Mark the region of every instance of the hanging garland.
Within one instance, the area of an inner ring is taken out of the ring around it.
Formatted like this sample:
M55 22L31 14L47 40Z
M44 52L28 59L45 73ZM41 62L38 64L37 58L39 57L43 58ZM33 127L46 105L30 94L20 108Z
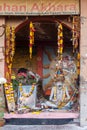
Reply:
M5 52L6 60L7 67L6 78L8 82L11 78L11 77L12 63L14 54L15 52L15 28L14 27L10 27L9 25L7 26L6 27L6 48Z
M33 24L31 21L29 27L30 30L29 39L30 37L29 46L30 60L32 57L32 49L34 42L34 30L35 32Z
M7 103L8 108L9 112L15 111L15 103L14 96L14 92L13 88L12 83L5 83L4 86L5 92Z
M11 58L11 63L13 61L13 57L15 53L15 29L12 25L11 31L11 35L12 33L11 38L11 46L12 44L11 51L11 56L10 54Z
M19 89L23 97L30 97L32 95L35 88L35 83L33 83L30 91L28 94L24 93L21 82L19 85Z
M10 47L9 58L10 64L8 66L10 74L10 78L11 78L11 74L12 66L13 57L15 52L15 28L13 27L11 27L11 42Z
M12 65L13 58L15 51L15 28L12 26L11 28L8 24L6 27L6 41L5 54L7 67L6 74L6 78L7 82L8 83L4 84L5 91L7 102L9 113L11 111L15 111L15 106L14 93L12 83L9 81L11 81Z
M80 75L80 53L78 51L77 58L77 75Z
M63 47L63 28L61 22L58 27L58 55L62 61L62 59Z
M72 31L72 35L73 47L73 55L75 53L78 46L78 31L77 33L78 27L78 19L77 21L78 17L76 16L74 16L73 18L73 22L72 25L73 23Z
M7 81L8 81L10 77L10 73L9 72L8 73L9 69L8 67L10 63L9 58L10 46L10 37L11 39L10 30L10 26L8 26L10 25L6 26L6 45L5 50L6 48L5 52L6 58L7 67L8 71L6 73L6 77Z
M5 50L6 58L6 63L9 64L9 53L10 41L10 26L6 26L6 52Z
M73 54L76 53L77 53L77 75L81 74L80 73L80 55L78 45L78 35L79 37L78 33L79 31L78 30L80 25L79 24L79 17L78 16L74 16L73 19L73 27L72 31L74 31L72 33L73 37L72 35L73 43ZM77 51L77 49L78 49L78 50Z

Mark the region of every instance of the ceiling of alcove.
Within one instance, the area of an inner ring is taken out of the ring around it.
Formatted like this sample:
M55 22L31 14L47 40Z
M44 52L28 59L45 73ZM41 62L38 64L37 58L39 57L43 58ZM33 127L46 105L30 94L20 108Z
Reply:
M57 35L58 23L54 22L42 21L44 22L33 22L35 30L35 35L34 40L35 38L35 43L54 43L52 44L57 43ZM29 42L29 23L27 23L21 27L16 33L16 41L17 45L21 45L28 44ZM68 43L66 42L71 42L70 39L71 41L72 34L71 30L64 26L63 27L63 32L64 38L63 36L64 42Z

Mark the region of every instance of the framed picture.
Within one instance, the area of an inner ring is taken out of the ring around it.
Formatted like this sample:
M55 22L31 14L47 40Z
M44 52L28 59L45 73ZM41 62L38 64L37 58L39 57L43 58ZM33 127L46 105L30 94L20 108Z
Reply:
M37 95L36 97L37 93L36 91L37 89L37 85L22 85L24 86L19 86L18 93L18 103L17 101L18 105L18 110L26 108L24 109L34 109L36 105L36 101Z

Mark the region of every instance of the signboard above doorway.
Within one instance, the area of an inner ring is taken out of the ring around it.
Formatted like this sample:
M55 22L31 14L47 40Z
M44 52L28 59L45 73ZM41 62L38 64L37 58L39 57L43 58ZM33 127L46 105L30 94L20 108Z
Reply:
M33 15L37 16L38 15L66 15L79 14L79 0L54 0L55 1L49 0L24 0L26 1L22 0L14 0L16 1L10 0L0 0L0 15L23 15L21 16L25 15L23 16Z

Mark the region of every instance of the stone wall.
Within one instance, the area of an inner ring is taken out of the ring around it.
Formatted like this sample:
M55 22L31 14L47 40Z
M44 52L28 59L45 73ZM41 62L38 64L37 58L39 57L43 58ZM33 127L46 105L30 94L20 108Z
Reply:
M81 8L81 28L80 43L80 50L81 60L80 64L81 62L80 75L80 125L82 126L87 125L87 0L81 0L81 4L80 2Z

